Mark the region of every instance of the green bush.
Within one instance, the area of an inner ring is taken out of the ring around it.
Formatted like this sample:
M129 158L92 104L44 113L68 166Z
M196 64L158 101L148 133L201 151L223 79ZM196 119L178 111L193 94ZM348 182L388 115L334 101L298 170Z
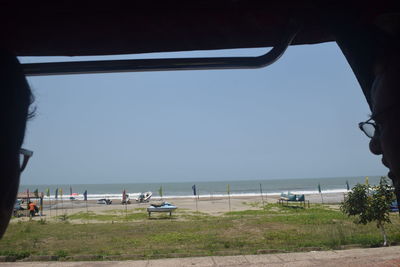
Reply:
M390 205L393 200L394 195L393 192L393 188L389 185L387 179L382 176L378 186L371 186L368 184L357 184L348 195L341 206L341 211L349 216L355 216L355 224L366 224L375 221L378 228L380 228L384 239L383 245L387 246L387 238L384 223L391 223L390 216Z

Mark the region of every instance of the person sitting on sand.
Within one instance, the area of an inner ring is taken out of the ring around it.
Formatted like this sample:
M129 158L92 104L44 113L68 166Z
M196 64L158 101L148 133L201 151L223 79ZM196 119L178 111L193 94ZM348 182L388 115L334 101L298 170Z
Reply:
M30 217L34 217L36 212L36 208L37 209L35 204L33 202L29 202L28 206L29 208L29 215Z

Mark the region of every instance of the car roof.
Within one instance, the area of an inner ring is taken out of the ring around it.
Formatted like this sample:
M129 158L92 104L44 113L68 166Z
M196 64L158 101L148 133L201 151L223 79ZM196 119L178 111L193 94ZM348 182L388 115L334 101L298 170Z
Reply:
M240 0L218 1L208 0L196 1L168 1L164 3L152 1L56 1L24 2L7 0L0 4L0 33L2 37L2 46L20 56L72 56L105 55L218 49L261 47L274 46L289 22L293 20L302 25L302 29L291 44L310 44L326 42L335 40L329 29L332 15L346 15L360 24L371 24L379 15L393 10L396 1L368 2L361 4L357 1L318 1L302 0L294 1L290 0L255 2Z

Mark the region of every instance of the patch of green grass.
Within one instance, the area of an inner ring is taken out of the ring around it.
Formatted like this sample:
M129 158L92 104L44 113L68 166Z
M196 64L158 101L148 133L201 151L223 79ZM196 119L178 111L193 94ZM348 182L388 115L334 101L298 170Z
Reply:
M102 213L121 214L125 214L125 212L126 212L124 207L120 208L122 209L115 209L102 211ZM133 209L128 206L127 211L127 213L138 212L146 212L146 208L133 208Z
M125 216L125 220L142 220L148 218L148 217L147 213L142 212L140 213L130 213L129 215L129 213Z
M176 215L187 220L192 221L194 220L195 221L212 219L215 217L206 213L200 212L185 212L179 211L175 213L177 214Z
M245 210L243 211L233 211L224 213L224 215L229 216L261 216L265 215L265 211L263 210Z
M89 220L106 221L110 221L115 220L121 215L105 214L97 214L93 212L80 212L68 216L69 219L72 220Z
M74 214L68 216L68 221L83 220L81 224L75 223L53 222L39 223L35 221L11 223L0 243L0 255L15 255L21 259L30 255L56 255L60 257L75 255L117 255L128 254L141 255L148 258L160 258L172 253L178 253L190 256L249 254L257 253L259 249L272 249L294 251L309 247L319 247L325 249L333 249L348 245L355 245L367 247L376 246L382 243L382 238L380 232L374 224L356 225L352 223L352 219L345 216L338 211L321 206L314 206L304 209L278 206L269 204L264 209L228 212L221 216L212 216L198 212L178 211L171 217L164 214L158 214L148 220L147 213L129 209L127 213L118 211L95 214L91 212L85 212ZM400 244L400 220L398 216L392 215L393 224L387 224L387 230L389 242ZM90 221L101 221L101 223L85 223L85 220Z
M120 214L125 213L125 210L123 209L113 209L111 210L106 210L102 211L102 213L111 214Z
M111 212L107 212L113 214L97 214L93 212L81 212L70 215L68 217L69 220L76 220L91 221L89 220L96 221L107 221L111 222L115 221L132 220L142 220L147 218L147 213L142 212L138 213L130 211L131 212L117 212L119 213Z

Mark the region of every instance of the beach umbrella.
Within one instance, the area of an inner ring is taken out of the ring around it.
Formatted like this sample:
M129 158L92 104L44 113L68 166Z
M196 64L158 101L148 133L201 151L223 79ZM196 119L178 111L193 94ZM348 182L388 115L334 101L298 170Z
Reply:
M348 181L346 179L346 183L347 191L351 190L350 189L350 187Z
M193 196L194 194L196 197L197 192L196 191L196 185L193 185L192 188L193 192Z

